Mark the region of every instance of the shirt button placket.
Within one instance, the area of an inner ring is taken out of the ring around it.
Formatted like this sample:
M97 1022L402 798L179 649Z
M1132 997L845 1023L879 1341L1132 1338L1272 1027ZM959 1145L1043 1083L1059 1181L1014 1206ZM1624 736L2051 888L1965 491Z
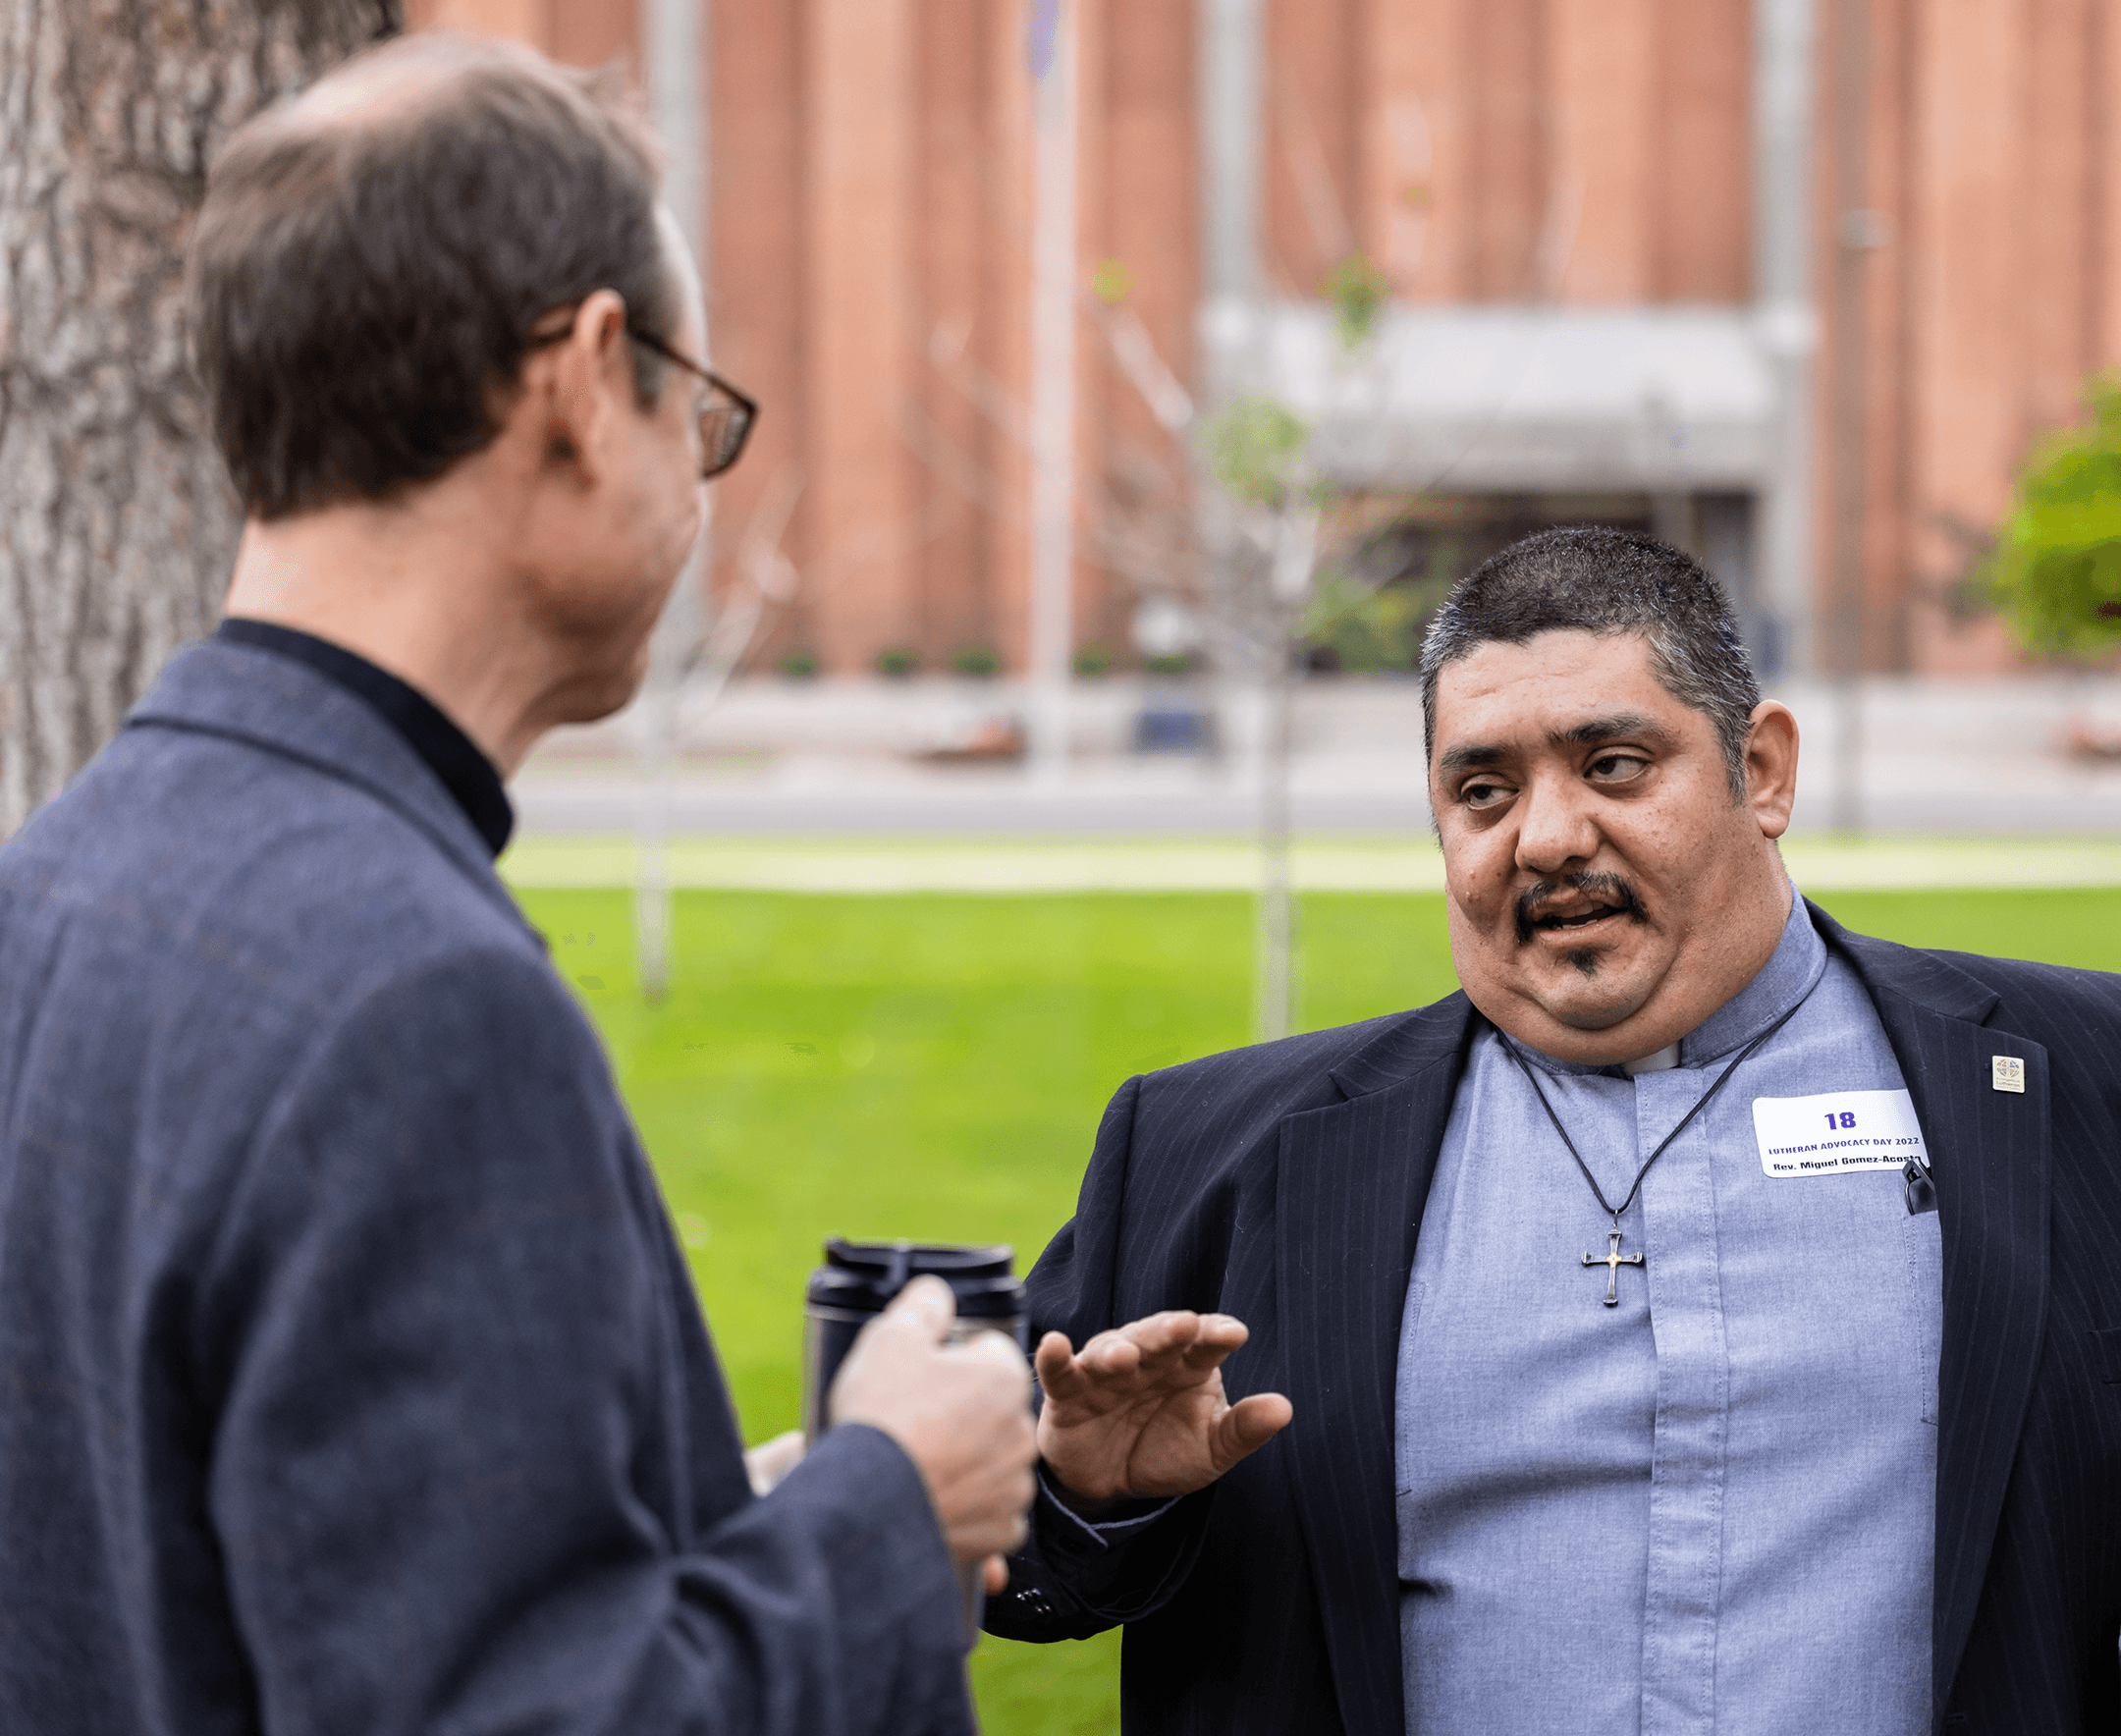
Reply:
M1657 1407L1652 1465L1649 1562L1642 1657L1642 1736L1709 1736L1714 1725L1713 1684L1728 1385L1708 1129L1697 1124L1683 1132L1644 1179L1641 1206L1649 1304L1657 1358ZM1636 1078L1638 1149L1651 1152L1700 1096L1707 1076L1697 1068L1680 1067Z

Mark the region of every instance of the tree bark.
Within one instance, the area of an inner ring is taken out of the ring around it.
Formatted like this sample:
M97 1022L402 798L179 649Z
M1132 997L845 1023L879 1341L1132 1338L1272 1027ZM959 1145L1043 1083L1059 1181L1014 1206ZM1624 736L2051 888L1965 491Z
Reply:
M241 525L188 359L183 314L182 250L213 152L235 126L402 22L401 0L0 0L0 839L85 764L177 646L207 631L217 614Z

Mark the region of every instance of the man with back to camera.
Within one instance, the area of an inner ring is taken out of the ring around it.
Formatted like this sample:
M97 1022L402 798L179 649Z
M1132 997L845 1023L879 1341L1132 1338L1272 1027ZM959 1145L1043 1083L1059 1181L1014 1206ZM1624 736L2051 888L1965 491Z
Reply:
M728 1396L649 1171L591 1031L492 868L512 822L501 781L552 724L607 715L636 690L649 632L701 524L701 481L735 459L750 407L701 368L701 290L657 190L651 142L584 83L525 50L431 36L386 46L243 130L216 162L191 247L194 333L217 434L249 516L221 630L176 658L114 743L0 853L0 1729L11 1736L259 1730L371 1736L429 1732L970 1732L956 1571L1011 1546L1031 1492L1027 1373L994 1334L949 1348L950 1291L924 1278L856 1344L834 1390L835 1426L766 1499L754 1499Z
M1574 528L1505 549L1453 589L1421 654L1427 746L1459 993L1422 1009L1206 1059L1128 1082L1106 1114L1075 1216L1029 1279L1045 1403L1033 1535L987 1625L1021 1639L1074 1638L1128 1621L1121 1693L1130 1733L1758 1732L2110 1734L2121 1713L2121 979L2101 973L1904 948L1851 934L1793 893L1775 847L1792 808L1799 737L1790 712L1761 698L1719 586L1688 557L1640 536ZM1211 1325L1224 1346L1244 1333L1212 1310L1244 1315L1252 1344L1227 1370L1255 1444L1291 1417L1285 1439L1236 1467L1154 1446L1159 1414L1224 1398L1222 1374L1189 1371L1175 1340Z

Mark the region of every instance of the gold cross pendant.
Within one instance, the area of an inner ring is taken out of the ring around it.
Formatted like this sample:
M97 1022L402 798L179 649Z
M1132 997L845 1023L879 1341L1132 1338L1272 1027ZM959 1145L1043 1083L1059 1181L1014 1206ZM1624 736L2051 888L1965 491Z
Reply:
M1644 1253L1622 1255L1619 1251L1623 1233L1617 1228L1609 1231L1609 1247L1607 1255L1599 1258L1587 1252L1582 1257L1583 1267L1605 1266L1608 1271L1608 1289L1604 1300L1606 1307L1617 1307L1617 1271L1623 1264L1642 1268L1646 1263Z

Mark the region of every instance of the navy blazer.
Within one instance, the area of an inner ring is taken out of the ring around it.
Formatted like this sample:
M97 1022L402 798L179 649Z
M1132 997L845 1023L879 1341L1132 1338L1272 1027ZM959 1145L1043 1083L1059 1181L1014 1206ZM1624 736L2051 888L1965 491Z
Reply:
M315 1736L412 1736L416 1732L681 1733L970 1732L955 1575L916 1467L884 1434L835 1430L769 1499L751 1496L729 1400L681 1258L596 1038L438 777L379 715L313 670L267 652L213 642L182 652L110 748L0 852L0 1731L10 1736L195 1736L266 1730Z
M1125 1728L1158 1736L1343 1731L1349 1736L1403 1736L1393 1450L1397 1336L1423 1205L1478 1014L1460 993L1420 1010L1216 1057L1128 1082L1105 1115L1076 1214L1030 1275L1033 1327L1074 1339L1166 1307L1227 1311L1249 1324L1251 1341L1224 1369L1230 1395L1279 1389L1294 1402L1294 1423L1275 1441L1128 1543L1101 1549L1043 1497L1009 1593L989 1605L989 1628L1021 1640L1079 1637L1127 1620L1121 1689ZM2112 1736L2121 1718L2121 977L1906 948L1848 933L1813 905L1821 934L1855 966L1877 1007L1924 1126L1937 1184L1944 1260L1932 1663L1937 1730ZM1991 1055L2025 1058L2024 1095L1992 1090Z

